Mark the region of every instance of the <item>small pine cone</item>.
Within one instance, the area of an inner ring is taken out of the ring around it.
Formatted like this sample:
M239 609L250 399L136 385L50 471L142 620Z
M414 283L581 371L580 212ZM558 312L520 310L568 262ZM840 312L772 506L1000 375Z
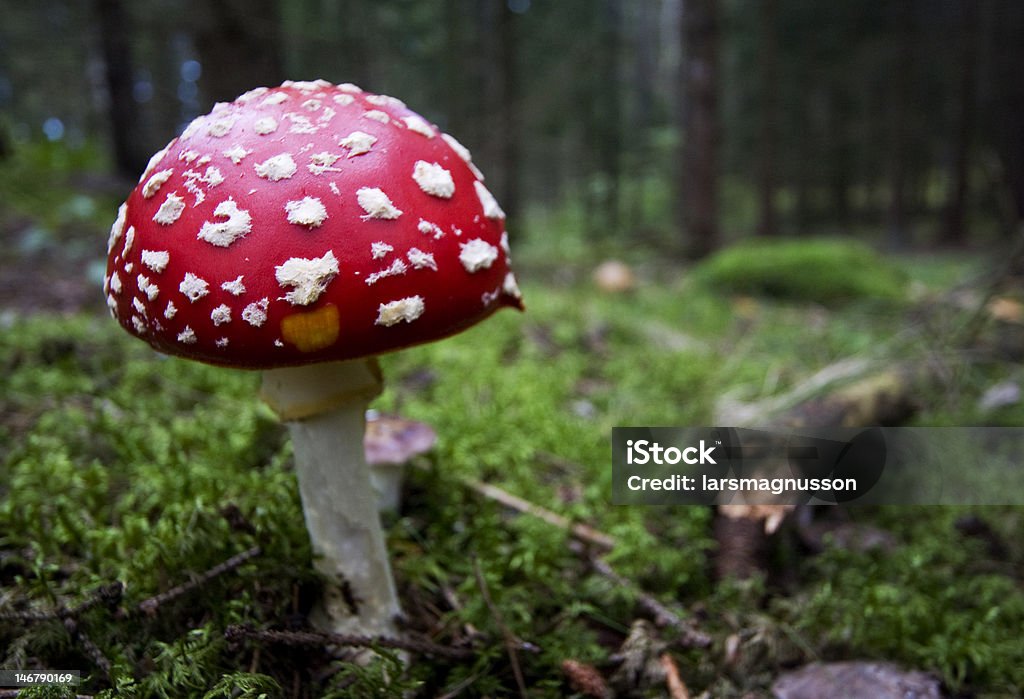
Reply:
M603 675L593 666L576 660L568 659L562 662L561 667L568 680L570 685L574 691L596 699L605 699L611 695Z

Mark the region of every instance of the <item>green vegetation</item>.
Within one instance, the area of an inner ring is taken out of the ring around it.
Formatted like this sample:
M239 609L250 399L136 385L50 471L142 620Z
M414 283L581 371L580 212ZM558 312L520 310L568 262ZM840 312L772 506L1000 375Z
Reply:
M36 139L22 142L3 161L4 167L0 169L0 192L4 192L4 201L0 211L0 218L32 219L35 228L66 233L68 229L85 224L100 230L109 226L109 211L112 204L117 205L112 196L99 196L94 192L85 191L74 179L91 177L95 180L104 177L99 174L107 169L104 153L95 141L87 141L75 147ZM35 241L33 237L21 235L21 244L31 246Z
M715 254L700 265L696 272L698 278L718 289L729 292L762 295L794 300L830 303L866 298L897 300L903 294L906 278L898 267L865 244L849 239L798 239L776 240L755 239L742 242Z
M517 655L536 697L568 693L559 665L570 658L604 667L639 613L633 593L594 573L570 547L565 531L528 516L515 516L462 485L466 477L482 479L617 537L610 561L620 573L657 598L694 611L715 644L706 650L672 648L690 688L728 697L767 687L781 667L816 658L884 657L938 673L953 688L996 694L1024 691L1024 665L1018 635L1024 621L1019 510L994 508L971 512L989 522L1010 549L997 557L953 526L965 512L933 507L851 511L856 523L888 531L898 543L867 551L834 544L818 555L797 555L791 545L779 542L781 582L715 583L709 573L714 547L706 508L609 508L608 434L614 424L707 424L716 398L733 389L755 399L839 358L871 350L904 325L901 303L884 312L855 305L822 311L809 323L806 307L771 302L737 305L684 275L641 267L641 286L631 295L595 295L588 282L524 284L528 314L503 313L458 337L384 358L388 388L375 407L431 423L441 436L424 469L413 469L402 513L389 519L390 551L411 624L447 644L464 637L469 624L480 632L475 659L418 661L399 682L387 652L370 668L343 666L316 690L326 696L356 696L414 688L431 697L470 683L466 696L515 696L515 682L503 638L506 629L529 645ZM0 339L0 572L4 612L72 608L112 581L125 583L123 598L82 612L76 622L112 664L110 696L283 696L298 678L307 685L333 662L318 651L224 639L229 624L284 630L300 623L318 594L285 433L257 396L258 376L157 356L104 316L6 315ZM56 620L0 624L0 666L88 669L93 692L109 686L77 640ZM980 389L1007 371L994 365L963 371L956 401L939 392L922 398L939 422L963 420ZM257 544L264 553L147 614L135 611L140 603ZM947 287L966 267L943 260L911 266L913 278ZM725 662L723 647L732 633L741 639L742 661ZM494 609L483 600L480 577L493 599Z

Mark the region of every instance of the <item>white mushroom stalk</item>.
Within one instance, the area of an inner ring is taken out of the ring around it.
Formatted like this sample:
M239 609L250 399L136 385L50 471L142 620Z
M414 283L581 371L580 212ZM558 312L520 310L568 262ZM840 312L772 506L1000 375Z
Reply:
M318 626L339 634L351 633L389 635L395 633L395 620L400 611L378 512L379 495L372 483L364 452L365 414L368 404L381 391L381 376L375 359L266 370L263 374L263 398L289 426L294 449L295 467L316 569L324 580L324 593L317 613Z

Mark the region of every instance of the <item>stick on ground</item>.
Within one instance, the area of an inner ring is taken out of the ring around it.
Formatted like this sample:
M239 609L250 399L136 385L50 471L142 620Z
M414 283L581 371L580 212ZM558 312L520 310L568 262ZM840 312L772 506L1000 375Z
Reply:
M155 615L160 606L176 599L187 593L200 587L218 576L236 569L252 558L260 555L262 551L259 546L255 546L230 558L212 567L192 580L172 588L142 601L138 606L139 611L149 616Z
M613 537L585 524L572 522L563 516L534 503L512 494L496 486L473 479L463 479L464 484L472 490L518 512L536 517L552 525L569 531L573 537L585 543L609 550L614 547L616 541Z

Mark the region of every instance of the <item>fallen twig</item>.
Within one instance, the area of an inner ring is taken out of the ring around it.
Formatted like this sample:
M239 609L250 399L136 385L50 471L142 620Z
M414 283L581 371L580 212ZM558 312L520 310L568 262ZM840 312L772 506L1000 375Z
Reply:
M78 624L76 620L72 618L68 618L64 620L64 625L69 634L78 644L83 651L92 661L94 665L102 671L105 677L109 678L112 667L111 662L101 650Z
M258 630L246 625L233 625L226 628L224 633L225 639L231 642L247 639L268 643L295 646L327 646L331 645L366 648L378 647L409 651L415 653L455 659L466 659L475 656L474 651L442 645L423 639L341 634L307 631Z
M124 584L118 580L114 582L100 586L90 597L78 605L72 608L65 616L77 617L83 613L97 606L102 605L110 607L114 607L121 601L124 590Z
M585 543L609 550L615 546L615 538L588 525L580 523L574 523L565 517L543 507L512 494L496 486L473 479L462 479L463 483L472 490L518 512L536 517L552 525L569 531L573 537Z
M631 590L636 597L638 603L643 609L654 617L654 621L657 626L668 626L680 632L678 643L686 647L704 648L711 645L712 639L709 635L695 628L693 624L684 619L680 613L670 608L642 589L630 580L615 571L607 561L595 556L589 556L587 560L592 569L599 574L614 582L617 586Z
M112 583L103 585L98 588L86 599L74 607L70 608L63 606L55 610L47 611L30 610L19 612L6 612L0 613L0 621L14 621L37 622L56 619L76 618L83 613L99 605L114 606L120 601L124 588L122 582L116 581Z
M213 567L191 580L142 601L136 609L149 616L154 616L160 606L174 600L191 591L198 588L213 579L225 573L236 569L249 560L261 554L262 550L258 545L236 555Z
M528 695L522 670L518 660L517 649L519 642L505 623L500 611L494 603L481 570L478 559L474 558L473 563L474 573L484 601L490 611L502 633L512 669L521 696L525 699Z
M104 605L113 608L121 599L124 587L121 582L116 581L99 587L86 599L70 609L64 606L52 611L39 611L9 612L0 614L0 620L21 621L31 623L53 620L60 620L70 637L104 674L108 679L112 665L100 648L96 645L78 623L79 615L97 606Z
M688 647L709 647L713 641L709 635L696 629L678 613L672 610L617 572L603 559L586 552L578 544L570 547L575 551L586 553L588 562L596 572L610 579L618 585L632 590L642 608L653 616L657 625L672 627L680 632L679 644ZM613 537L585 524L573 523L564 517L510 493L496 486L472 479L462 479L468 488L517 511L534 516L548 523L570 531L578 541L608 550L614 547L616 541Z
M109 678L112 664L100 648L95 644L79 622L79 616L100 605L113 609L121 602L124 590L123 582L116 581L99 587L88 597L73 607L62 606L57 609L45 611L33 610L10 612L0 612L0 621L17 621L32 623L54 620L60 620L71 638L102 673ZM247 561L261 553L261 549L257 546L234 556L208 570L193 580L147 599L138 605L137 610L150 616L155 615L161 605L195 589L221 574L235 569ZM7 695L0 693L0 699Z
M441 589L441 593L445 601L453 611L461 611L463 606L455 591L449 585L442 585ZM462 628L464 634L470 639L479 637L481 633L471 622L464 622Z
M471 674L455 684L444 694L437 697L437 699L454 699L476 683L479 678L479 674Z
M665 672L665 680L669 695L671 699L690 699L690 694L686 685L682 679L679 672L678 667L669 653L663 653L660 657L660 663Z

